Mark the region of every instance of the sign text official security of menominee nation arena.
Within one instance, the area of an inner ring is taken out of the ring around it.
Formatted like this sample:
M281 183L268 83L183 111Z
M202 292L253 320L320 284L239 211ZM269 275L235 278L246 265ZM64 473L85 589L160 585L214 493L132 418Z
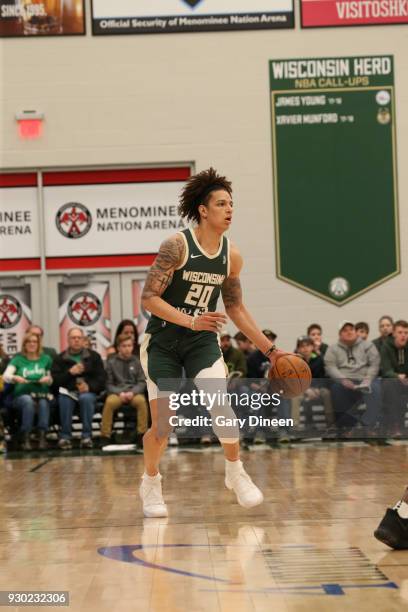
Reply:
M114 0L92 0L92 21L93 33L97 35L118 34L138 34L188 32L284 28L294 28L293 0L237 0L233 2L229 0L154 0Z

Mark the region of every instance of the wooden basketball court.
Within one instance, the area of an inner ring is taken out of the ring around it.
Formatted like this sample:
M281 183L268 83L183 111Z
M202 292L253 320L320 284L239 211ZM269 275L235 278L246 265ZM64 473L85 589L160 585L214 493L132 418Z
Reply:
M352 443L270 449L266 447L242 454L247 470L265 493L265 502L254 510L243 510L223 484L223 457L219 449L197 450L168 449L162 464L164 491L170 514L169 519L143 519L137 491L143 467L141 455L63 454L14 459L2 458L1 487L3 494L1 529L1 590L69 590L71 611L127 612L134 610L161 612L255 612L352 611L401 612L408 609L408 551L393 552L371 536L387 506L397 500L407 482L408 446L403 444L384 447Z

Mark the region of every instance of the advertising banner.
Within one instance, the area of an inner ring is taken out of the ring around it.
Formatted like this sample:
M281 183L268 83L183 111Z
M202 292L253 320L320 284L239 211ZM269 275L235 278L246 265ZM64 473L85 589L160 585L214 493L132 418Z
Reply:
M32 323L31 298L31 289L28 284L24 287L18 288L11 288L8 290L0 290L0 342L4 350L8 355L12 356L20 351L22 340L26 330Z
M93 33L97 35L110 34L140 34L236 30L290 28L294 28L294 15L293 0L237 0L233 2L229 0L154 0L114 0L92 0L92 13Z
M93 185L73 186L45 187L44 196L46 216L46 254L51 257L69 255L97 255L111 253L152 253L157 251L161 242L170 232L180 230L185 226L177 214L177 201L183 183L151 183L153 184L117 185Z
M0 271L33 270L40 268L40 251L37 203L36 174L1 174L0 179Z
M106 349L111 343L111 321L110 290L108 282L92 282L85 286L67 286L62 283L58 284L59 313L60 349L65 350L68 346L67 338L68 332L73 326L83 329L84 334L90 338L91 348L101 354L102 358L106 358Z
M395 97L392 55L360 57L308 58L270 61L270 74L277 271L278 277L337 305L342 305L399 273L399 233L398 229Z
M85 34L84 7L84 0L0 0L0 37L51 36Z
M303 28L312 27L346 26L365 25L371 25L404 24L408 23L408 0L300 0L301 4L301 24Z
M147 177L142 171L106 171L51 174L44 177L44 199L46 226L46 262L48 268L81 267L96 267L112 268L133 265L150 265L161 243L169 234L182 229L185 225L178 215L178 197L189 172L188 168L183 169L153 169Z
M8 189L0 189L0 260L8 259L12 253L14 259L18 259L35 258L40 256L39 251L38 219L37 210L37 192L36 188L12 188Z

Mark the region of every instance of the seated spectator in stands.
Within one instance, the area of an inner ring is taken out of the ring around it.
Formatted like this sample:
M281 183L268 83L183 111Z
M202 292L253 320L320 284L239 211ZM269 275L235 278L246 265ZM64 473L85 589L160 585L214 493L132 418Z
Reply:
M42 327L38 325L34 324L31 324L26 331L26 333L32 333L36 334L40 337L41 341L41 345L43 343L44 331ZM43 346L42 349L45 354L50 356L52 360L57 356L57 352L54 348L50 347Z
M322 341L322 328L318 323L313 323L308 326L306 334L308 336L311 338L314 344L314 352L318 355L322 355L323 358L329 346Z
M8 356L4 349L0 341L0 374L1 376L4 372L11 358Z
M91 336L87 335L85 336L84 337L83 348L92 350L92 340Z
M61 427L61 436L58 445L61 450L68 450L72 448L72 418L74 408L79 405L80 415L82 426L81 448L89 449L93 447L92 436L92 422L96 404L97 395L105 389L106 376L102 360L98 353L92 350L84 348L84 334L82 329L74 327L68 331L68 349L60 353L54 361L52 368L52 374L54 385L58 392L58 397Z
M137 328L135 324L132 320L128 319L123 319L119 324L116 330L114 341L114 346L117 347L117 340L119 336L124 335L128 335L132 337L134 343L133 354L139 356L140 352L140 348L138 336L138 332Z
M364 322L359 322L355 325L355 329L358 337L359 337L363 340L367 340L369 335L369 331L370 331L368 323Z
M243 377L245 377L247 373L247 368L245 356L240 350L232 346L231 335L227 332L223 332L220 336L220 343L221 349L223 356L224 361L228 369L229 374L237 372Z
M0 342L0 409L2 408L2 404L4 387L4 383L3 374L10 360L10 359L4 350L2 345ZM4 453L6 450L6 444L4 436L4 425L3 416L0 411L0 453Z
M381 393L379 380L375 378L378 374L380 362L380 356L372 342L366 341L358 337L353 323L349 321L343 321L339 327L339 340L327 349L324 359L326 373L333 381L331 389L336 425L342 430L350 430L357 422L354 412L358 404L364 402L367 407L362 420L363 424L371 428L375 427L380 417L381 403Z
M383 344L388 338L392 336L393 332L393 318L387 315L383 315L379 320L379 328L380 336L372 341L380 353Z
M234 339L236 343L239 350L244 354L246 358L255 350L255 347L251 341L241 332L237 332L234 337Z
M330 392L327 383L323 359L321 355L317 355L314 351L314 343L310 337L306 336L302 336L297 339L295 352L299 354L308 364L311 370L312 376L312 383L309 389L301 396L297 397L292 400L292 417L298 424L299 420L300 406L303 406L306 428L312 425L312 405L323 405L324 409L327 427L331 427L334 424L333 411Z
M106 362L111 356L116 354L116 349L114 345L111 345L107 347L106 352Z
M34 416L38 412L39 449L43 450L47 448L46 435L49 425L49 415L50 411L49 402L51 398L50 389L52 382L50 371L52 363L51 357L42 351L41 338L38 334L28 332L23 338L21 350L10 362L3 375L4 381L14 385L12 393L15 407L21 418L21 432L23 439L22 449L28 451L32 449L30 438L34 423Z
M269 359L258 349L254 351L247 357L247 378L263 378L269 369L270 363ZM273 344L277 338L277 336L274 332L269 329L265 329L261 331Z
M120 335L117 340L117 353L108 360L106 368L107 374L107 380L106 389L108 394L104 405L101 428L101 445L109 445L112 432L112 425L114 412L124 405L130 405L136 410L137 420L137 435L136 442L140 445L143 435L147 431L148 421L148 407L145 395L146 386L145 377L138 357L133 354L133 338L127 335Z
M384 403L384 419L387 433L394 436L400 436L405 427L405 414L407 410L408 394L408 322L404 320L397 320L393 327L393 334L386 339L382 344L381 349L381 371L384 379L383 383Z

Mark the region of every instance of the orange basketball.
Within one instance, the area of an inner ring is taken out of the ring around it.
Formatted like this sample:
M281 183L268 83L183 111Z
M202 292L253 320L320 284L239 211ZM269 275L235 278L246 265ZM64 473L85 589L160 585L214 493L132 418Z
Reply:
M306 361L294 354L288 354L277 357L273 367L269 369L269 376L274 392L279 393L283 398L287 399L297 397L306 391L310 386L312 378L311 371Z

